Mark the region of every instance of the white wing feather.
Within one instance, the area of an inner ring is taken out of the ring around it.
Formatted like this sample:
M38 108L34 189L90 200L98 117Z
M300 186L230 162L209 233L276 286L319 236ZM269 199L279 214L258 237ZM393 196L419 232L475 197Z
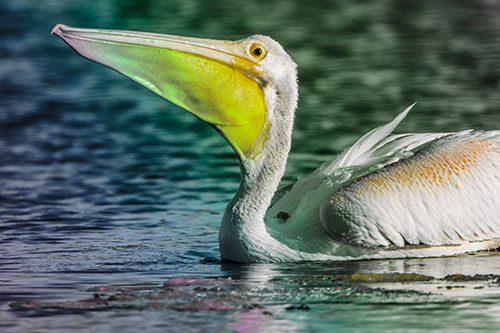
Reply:
M377 153L377 149L389 142L401 136L389 138L388 137L402 120L403 120L416 103L414 103L397 116L394 120L387 124L376 128L372 130L363 136L355 143L330 163L326 167L324 171L328 173L341 168L356 165L365 165L370 164L371 161L375 156L378 160L380 157Z

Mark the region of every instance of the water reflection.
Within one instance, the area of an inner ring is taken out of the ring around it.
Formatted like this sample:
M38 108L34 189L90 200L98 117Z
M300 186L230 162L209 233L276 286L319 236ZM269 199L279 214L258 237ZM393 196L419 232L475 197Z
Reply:
M499 321L494 309L499 299L500 287L498 277L489 274L499 274L500 266L491 264L499 254L485 253L451 258L366 261L339 263L265 264L239 266L233 265L222 265L222 270L247 283L249 290L255 290L257 281L259 292L265 296L266 309L255 309L244 314L237 311L235 321L228 325L232 330L238 327L255 327L259 329L279 328L279 324L294 330L328 330L334 328L356 327L385 330L395 328L444 329L487 328L496 326ZM324 281L333 281L341 276L367 278L366 282L333 284ZM474 272L476 280L463 279L462 272ZM415 313L426 318L425 322L413 322L411 318ZM273 315L272 322L266 316L270 311ZM302 308L297 304L305 304L304 310L295 310ZM272 294L266 294L266 290L273 290Z
M500 254L496 252L485 252L481 253L445 258L407 259L381 260L341 262L309 263L305 262L298 265L294 263L266 264L251 264L243 265L232 263L221 263L221 270L229 277L239 280L263 282L278 278L292 278L337 275L351 275L356 273L367 274L371 273L376 274L394 273L409 274L415 273L434 277L439 279L448 275L461 274L468 272L475 274L500 274L500 265L492 264Z

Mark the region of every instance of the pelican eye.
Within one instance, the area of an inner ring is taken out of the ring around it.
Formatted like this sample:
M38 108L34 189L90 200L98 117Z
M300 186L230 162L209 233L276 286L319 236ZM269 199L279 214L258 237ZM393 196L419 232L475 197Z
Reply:
M255 58L259 60L265 57L267 53L263 46L262 46L258 44L252 44L250 48L250 54Z

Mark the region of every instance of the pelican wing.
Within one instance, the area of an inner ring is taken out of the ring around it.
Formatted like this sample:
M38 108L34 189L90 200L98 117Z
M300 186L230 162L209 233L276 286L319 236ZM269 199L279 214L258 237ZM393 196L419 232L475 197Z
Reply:
M430 146L409 157L359 179L336 191L320 208L320 219L324 228L333 239L357 245L368 246L440 245L461 244L465 242L484 241L500 237L500 160L500 132L460 132L436 141Z
M496 170L500 170L500 132L475 132L408 134L390 135L396 126L402 121L412 107L411 105L391 122L371 131L332 161L324 164L313 173L300 179L272 205L267 214L267 220L274 218L281 212L285 212L291 217L279 229L282 234L286 228L289 234L314 233L321 243L325 241L322 235L326 229L329 239L360 246L388 246L457 244L469 241L478 241L500 237L500 174L496 175Z

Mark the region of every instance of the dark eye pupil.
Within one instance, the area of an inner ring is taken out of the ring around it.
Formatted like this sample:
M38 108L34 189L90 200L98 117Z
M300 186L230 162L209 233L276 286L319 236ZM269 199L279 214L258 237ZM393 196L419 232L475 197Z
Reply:
M256 48L253 50L253 54L256 56L258 56L262 55L263 52L261 48Z

